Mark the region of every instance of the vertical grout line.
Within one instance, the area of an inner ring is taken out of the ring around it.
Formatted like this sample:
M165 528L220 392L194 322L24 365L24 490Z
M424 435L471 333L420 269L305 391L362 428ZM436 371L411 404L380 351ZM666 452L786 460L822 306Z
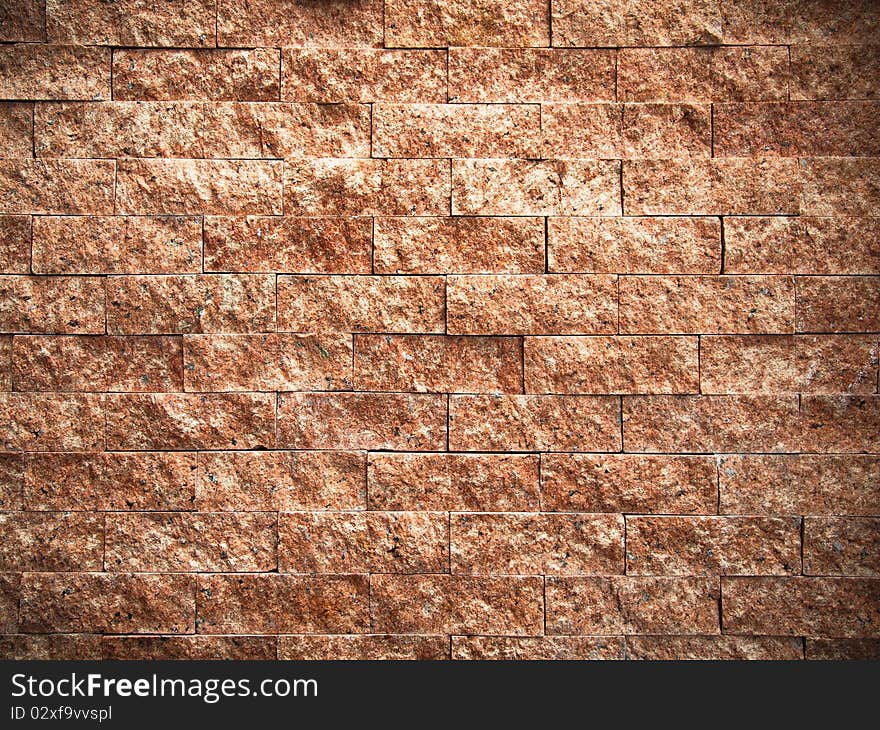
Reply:
M697 359L698 373L697 390L698 394L702 395L702 385L701 362L702 339L702 335L698 334L697 337Z
M526 337L523 336L518 337L519 343L519 350L521 370L521 393L526 395L525 366L525 345Z
M450 94L449 71L449 49L447 46L445 56L445 87L446 85L445 93L446 103L450 103ZM384 2L383 5L384 8Z
M446 423L445 446L445 451L448 452L450 451L450 417L451 397L451 393L446 393Z
M549 273L549 216L544 216L544 272L545 274Z
M799 533L800 543L800 575L806 575L805 570L804 552L805 542L805 516L801 515L800 518L800 529Z
M725 231L724 216L719 216L720 232L720 274L725 274L725 262L726 250Z
M619 176L620 198L620 214L622 218L626 215L625 206L624 172L624 162L622 158L619 162Z
M625 452L624 429L624 425L623 402L624 396L620 394L619 399L619 424L621 444L620 450L621 454Z
M714 103L710 103L710 158L715 158L714 141Z
M376 216L371 216L371 241L370 264L370 271L371 275L375 275L375 244L376 232L375 234L376 226Z

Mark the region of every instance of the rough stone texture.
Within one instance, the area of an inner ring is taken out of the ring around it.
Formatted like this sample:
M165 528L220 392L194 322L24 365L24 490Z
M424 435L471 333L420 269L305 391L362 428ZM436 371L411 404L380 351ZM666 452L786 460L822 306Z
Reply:
M370 579L372 627L379 631L421 634L440 632L450 634L497 634L534 636L543 634L544 599L542 579L533 577L479 577L439 575L409 576L403 575L374 575Z
M43 160L25 159L17 160L1 159L0 164L0 213L25 214L56 214L99 215L112 213L114 208L114 178L115 162L107 160L78 160L56 159Z
M366 274L371 272L371 252L372 222L368 217L356 218L310 218L265 216L223 217L210 216L204 219L204 263L206 271L271 272L282 271L303 273Z
M855 215L876 216L880 210L880 159L852 159L840 158L813 158L800 160L802 191L801 214L821 216Z
M804 659L801 639L782 637L700 636L679 637L675 636L628 636L626 640L626 658L631 660L690 661L744 660L775 661Z
M45 0L10 0L0 7L0 40L7 41L43 42L46 40L45 33Z
M696 338L680 337L634 337L601 336L597 337L527 337L524 346L525 391L531 393L567 393L594 394L617 393L694 393L699 391L698 344Z
M548 220L548 271L556 273L691 274L709 274L719 272L721 267L720 225L717 219L705 217L642 217L632 218L552 217Z
M54 216L40 216L33 219L32 267L36 274L159 274L168 272L193 273L200 271L202 232L201 221L195 217Z
M855 452L880 453L880 396L851 396L847 395L817 396L803 395L801 405L801 417L803 425L803 439L800 449L805 452L833 453L840 452Z
M269 101L280 99L280 78L279 74L280 54L277 49L254 49L250 50L123 50L113 54L113 98L119 100L173 100L188 99L212 101Z
M804 573L808 575L838 575L880 577L880 519L852 517L839 518L817 517L806 517L804 521Z
M544 269L544 223L541 218L465 217L442 218L432 217L409 218L401 217L374 218L373 241L373 265L377 274L511 274L542 273Z
M595 334L614 333L617 328L617 276L558 275L548 276L529 275L525 276L447 276L447 328L450 333L463 334Z
M0 98L8 100L20 99L27 100L64 99L98 100L111 98L110 80L111 74L111 59L109 49L71 45L40 45L28 43L0 46Z
M747 334L781 334L794 332L795 298L795 280L789 276L622 276L619 285L620 309L620 331L625 333L656 334L740 333Z
M14 216L0 215L0 274L28 274L31 261L31 218L27 216Z
M105 398L97 394L5 393L0 393L0 431L3 435L2 451L75 451L82 452L103 450L105 443Z
M618 515L567 514L563 515L496 514L455 514L451 516L450 535L451 573L478 575L602 575L623 573L624 563L623 549L624 533L623 517Z
M23 454L1 454L0 459L0 509L7 510L13 510L22 509L24 504L24 465Z
M462 48L449 48L449 100L455 102L487 102L491 103L534 102L586 102L615 101L615 57L613 51L592 49Z
M486 450L497 451L507 448L514 451L611 451L620 450L619 399L609 396L492 395L453 395L449 401L449 448L453 450L474 451Z
M740 577L721 579L723 629L725 633L749 635L791 635L826 636L830 638L880 638L880 580L860 578L825 578L797 577L787 578Z
M546 634L551 635L585 634L607 636L637 634L719 634L718 585L716 581L698 578L612 577L550 577L546 578L546 609L547 613Z
M291 331L394 332L444 332L445 284L443 277L321 276L279 276L277 286L278 329Z
M877 99L880 95L880 45L796 45L791 47L791 98L811 100L854 99Z
M804 217L726 217L724 221L725 241L725 272L733 274L785 273L806 274L880 274L880 258L876 255L880 247L880 237L871 218L851 217ZM810 280L798 279L799 284Z
M102 516L88 513L17 512L0 514L0 525L4 538L0 552L0 570L53 571L102 571L104 529Z
M854 393L875 393L877 383L878 365L880 361L880 336L784 335L780 336L711 336L700 338L700 393L778 393L785 392L819 394Z
M279 393L277 411L277 438L279 447L302 449L362 449L418 451L435 451L445 448L447 421L447 399L442 395L358 393Z
M19 661L30 660L98 660L103 658L101 647L101 637L90 634L10 634L0 636L0 654L7 660Z
M101 643L101 658L108 660L240 660L246 661L263 660L273 660L277 659L276 640L272 637L236 636L172 636L150 637L136 636L114 637L104 637Z
M801 568L800 541L800 518L738 517L626 517L627 552L626 575L787 575L799 573Z
M786 100L788 90L788 53L785 47L764 47L747 48L723 47L688 48L637 48L620 50L618 57L618 98L623 101L655 102L698 101L741 101Z
M519 160L494 159L490 160L452 160L452 215L603 215L612 216L621 214L620 162L608 160Z
M7 158L26 158L32 156L33 148L33 108L31 104L10 102L1 102L0 107L0 157Z
M800 332L880 332L880 277L830 277L797 277L797 311L796 328Z
M449 642L446 636L391 635L387 634L367 634L365 635L281 636L278 640L278 659L287 660L440 660L449 658Z
M452 636L452 659L463 660L537 660L541 661L554 660L605 660L624 659L622 639L609 637L561 637L557 636L529 637Z
M446 53L438 50L388 50L361 48L286 48L282 53L281 95L284 100L304 102L348 102L442 103L446 101Z
M275 303L274 278L270 275L226 274L185 276L120 276L107 278L107 331L113 334L200 333L239 333L271 331L275 329Z
M539 502L538 481L538 458L532 455L373 453L369 455L367 474L370 509L405 510L434 510L443 508L456 511L531 512L538 510Z
M103 334L105 327L105 295L103 279L96 277L52 277L0 276L0 331L13 333L84 334Z
M806 638L806 659L811 660L877 660L880 656L880 639L818 639Z

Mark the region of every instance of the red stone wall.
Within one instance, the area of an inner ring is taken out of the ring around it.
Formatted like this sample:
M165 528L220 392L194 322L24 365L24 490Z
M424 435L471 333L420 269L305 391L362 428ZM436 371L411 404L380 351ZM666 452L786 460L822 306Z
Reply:
M872 0L312 0L1 0L0 19L0 654L5 657L456 658L816 658L880 656L880 143L880 5Z

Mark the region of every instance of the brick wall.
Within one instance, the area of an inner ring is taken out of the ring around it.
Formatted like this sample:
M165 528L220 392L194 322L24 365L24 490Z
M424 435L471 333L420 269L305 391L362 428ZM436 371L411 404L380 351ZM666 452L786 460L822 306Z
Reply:
M451 0L117 0L3 0L0 10L0 583L0 653L6 657L826 658L880 655L880 227L880 5L826 0Z

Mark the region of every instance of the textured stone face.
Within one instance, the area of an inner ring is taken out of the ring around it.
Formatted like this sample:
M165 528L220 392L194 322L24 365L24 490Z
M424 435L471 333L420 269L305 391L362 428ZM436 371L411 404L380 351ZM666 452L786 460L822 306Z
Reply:
M275 638L269 637L178 636L146 637L127 636L129 637L105 637L102 642L102 658L112 660L263 660L275 660L277 652Z
M866 277L798 277L797 282L797 315L796 326L798 332L877 332L880 327L880 276Z
M880 45L799 45L791 47L791 99L825 100L854 98L875 99L880 95L880 87L877 80L880 69Z
M71 99L98 100L110 98L110 49L69 45L52 46L31 44L13 44L0 47L0 96L4 99Z
M446 636L389 635L385 634L369 634L367 635L284 636L278 638L278 658L293 660L440 660L449 658L449 643Z
M24 274L29 272L31 246L31 218L27 216L14 216L0 215L0 273L7 274Z
M622 641L616 638L596 637L500 637L478 636L452 636L452 658L462 660L542 660L607 660L624 658Z
M104 405L106 397L95 394L0 393L0 424L3 434L2 446L5 451L100 451L105 447Z
M844 518L810 517L804 519L804 573L810 575L852 575L874 577L880 576L880 520L873 518L848 517Z
M66 159L36 160L5 160L0 160L0 213L27 214L86 214L97 215L113 213L114 205L114 162L106 160L70 160Z
M3 531L4 539L0 555L0 570L59 571L102 571L102 544L104 537L103 525L99 516L88 513L20 513L0 514L0 525Z
M626 658L636 660L687 660L691 661L698 660L794 660L803 658L803 648L799 639L783 637L707 636L678 637L672 636L629 636L626 640Z
M23 103L5 102L0 104L0 155L5 158L18 158L31 156L33 141L32 127L33 121L32 105Z
M0 329L5 332L25 332L63 334L99 334L104 331L105 309L105 296L103 280L97 277L48 277L0 276Z

